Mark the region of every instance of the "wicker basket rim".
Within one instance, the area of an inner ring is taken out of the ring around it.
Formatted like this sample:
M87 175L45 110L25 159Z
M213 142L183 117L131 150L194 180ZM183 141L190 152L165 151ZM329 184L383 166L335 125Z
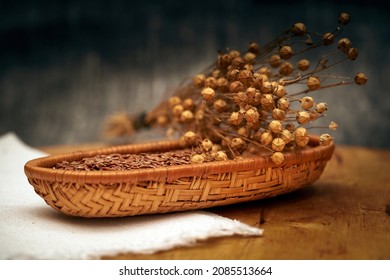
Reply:
M179 141L159 141L140 144L131 144L91 150L55 155L51 155L31 160L26 163L24 167L24 171L27 177L31 178L56 182L66 182L83 184L90 183L101 183L105 184L125 182L130 182L147 181L151 180L161 182L171 182L180 178L190 176L197 176L201 177L210 174L228 173L232 172L266 168L271 168L277 166L270 158L270 156L263 156L197 164L191 164L153 168L137 169L121 171L80 171L52 169L55 164L64 160L76 160L86 157L91 157L99 154L122 153L138 153L150 151L167 151L181 147ZM328 159L332 156L335 147L333 142L327 146L323 146L319 145L319 136L310 136L309 144L310 148L302 149L285 153L285 162L279 167L291 166L298 163Z

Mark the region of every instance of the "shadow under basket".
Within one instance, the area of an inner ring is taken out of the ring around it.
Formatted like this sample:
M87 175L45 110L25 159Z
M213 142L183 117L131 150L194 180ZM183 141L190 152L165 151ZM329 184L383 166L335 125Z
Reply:
M58 163L64 161L74 161L93 156L117 153L124 154L132 154L148 152L162 152L179 149L181 144L177 141L163 141L151 143L126 145L45 157L32 160L26 163L25 172L29 182L34 188L36 193L44 199L48 205L59 211L68 215L87 217L116 217L199 209L231 204L267 198L291 192L311 184L319 178L332 155L335 147L333 143L327 146L319 146L319 137L311 136L308 148L285 153L285 161L280 166L272 162L270 156L262 156L196 164L186 164L174 166L142 169L135 169L124 171L76 171L62 170L52 168Z

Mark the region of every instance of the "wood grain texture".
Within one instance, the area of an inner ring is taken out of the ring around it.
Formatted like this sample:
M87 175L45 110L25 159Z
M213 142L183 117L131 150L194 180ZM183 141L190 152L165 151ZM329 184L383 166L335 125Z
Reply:
M323 175L318 181L311 186L293 193L269 199L227 206L213 208L207 210L229 218L235 219L250 225L264 228L264 236L257 238L249 238L237 236L214 239L201 242L192 247L184 247L149 255L137 254L124 254L112 256L104 256L103 259L390 259L390 216L388 212L390 201L390 175L389 171L390 151L378 150L356 147L337 147L334 156L327 166ZM57 152L63 152L60 148Z

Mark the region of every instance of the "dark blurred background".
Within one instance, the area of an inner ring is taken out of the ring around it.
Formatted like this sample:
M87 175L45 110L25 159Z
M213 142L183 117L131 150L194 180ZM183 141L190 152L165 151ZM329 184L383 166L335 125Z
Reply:
M357 60L339 69L351 75L361 71L367 74L369 81L365 87L354 86L341 88L323 98L329 105L328 121L333 120L339 124L339 130L333 133L337 143L389 149L390 86L389 9L385 1L242 1L182 1L178 0L164 1L104 1L59 1L43 0L39 1L0 1L0 135L13 130L26 143L35 146L96 142L101 140L101 129L105 118L119 111L136 112L150 109L165 97L167 92L183 80L201 71L216 58L217 50L226 48L245 49L250 41L266 43L298 21L304 22L312 30L323 32L334 30L339 12L346 11L351 14L352 22L346 28L344 35L349 37L360 53Z

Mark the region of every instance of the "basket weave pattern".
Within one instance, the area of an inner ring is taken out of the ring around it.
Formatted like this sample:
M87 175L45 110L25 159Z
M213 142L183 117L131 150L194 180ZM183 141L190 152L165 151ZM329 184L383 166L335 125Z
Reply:
M51 156L30 161L25 165L25 171L29 181L38 195L42 197L48 205L68 215L88 217L117 217L198 209L266 198L290 192L308 185L317 180L323 171L334 150L334 146L318 146L316 139L311 139L313 147L303 150L286 154L286 164L277 167L268 157L257 157L245 159L167 167L141 170L119 171L74 171L54 170L49 167L64 159L71 159L75 160L88 156L116 152L143 152L149 150L169 150L177 147L178 143L173 141L150 144L144 144L115 147L82 153L77 153L59 156Z

